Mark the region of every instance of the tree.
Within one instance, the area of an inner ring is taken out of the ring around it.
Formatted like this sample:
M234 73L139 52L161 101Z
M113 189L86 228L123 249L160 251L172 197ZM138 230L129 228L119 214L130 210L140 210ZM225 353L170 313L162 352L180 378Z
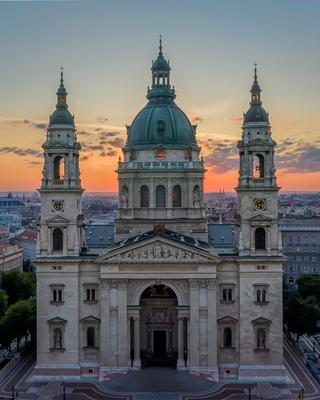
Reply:
M2 283L1 285L3 290L5 290L8 295L8 299L9 305L16 303L19 299L27 299L35 295L35 273L25 273L18 270L13 270L2 274Z
M310 296L314 296L315 297L318 304L320 307L320 277L310 276L301 276L297 281L298 285L298 289L301 296L305 299Z
M8 307L8 296L6 292L4 290L0 289L0 318L4 315Z
M295 292L289 295L286 299L284 303L284 320L287 324L288 330L293 333L297 334L297 342L301 335L306 334L310 335L315 333L317 330L317 322L320 317L320 311L315 297L310 296L305 299L298 293Z
M19 300L18 302L10 306L7 310L4 316L0 321L0 339L2 345L7 346L13 341L11 340L17 339L17 344L19 347L19 343L22 337L29 335L27 334L35 335L36 329L36 311L35 300Z

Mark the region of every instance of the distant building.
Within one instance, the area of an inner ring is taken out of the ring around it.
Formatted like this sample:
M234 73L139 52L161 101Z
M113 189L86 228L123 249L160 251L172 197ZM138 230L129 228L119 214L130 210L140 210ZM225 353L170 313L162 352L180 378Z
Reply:
M0 207L0 225L3 226L8 227L12 232L16 231L20 229L22 225L22 217L20 213L12 212L8 212L7 210Z
M284 279L290 286L302 275L310 274L313 275L320 275L320 218L284 218L279 221L279 227L282 233L283 251L287 258L287 260L284 264Z
M27 261L28 260L32 262L36 255L37 233L37 231L29 230L30 231L25 231L15 236L13 240L12 241L20 247L23 251L23 261Z
M9 240L10 228L9 228L6 226L0 226L0 244L4 243L8 243Z
M8 243L4 243L6 244L0 244L0 272L7 272L14 269L18 269L22 271L23 263L23 251L16 245Z

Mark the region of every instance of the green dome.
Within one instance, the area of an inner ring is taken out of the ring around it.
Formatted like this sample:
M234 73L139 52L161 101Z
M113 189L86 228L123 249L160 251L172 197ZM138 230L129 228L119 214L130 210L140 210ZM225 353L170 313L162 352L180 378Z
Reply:
M175 97L175 92L174 87L171 87L170 80L170 67L168 62L164 57L162 51L162 42L160 37L159 53L157 59L153 62L151 70L152 72L152 86L148 90L147 95L148 103L136 116L128 130L128 137L126 147L131 147L145 149L152 149L160 145L170 148L185 148L189 146L198 149L194 128L185 114L174 102Z
M154 147L158 145L162 145L175 148L184 148L188 146L197 147L195 135L195 131L189 120L182 110L174 103L162 103L149 104L138 113L129 129L126 146L140 148Z
M70 112L68 110L64 109L56 109L52 114L50 118L50 126L58 124L61 124L74 125L74 119Z

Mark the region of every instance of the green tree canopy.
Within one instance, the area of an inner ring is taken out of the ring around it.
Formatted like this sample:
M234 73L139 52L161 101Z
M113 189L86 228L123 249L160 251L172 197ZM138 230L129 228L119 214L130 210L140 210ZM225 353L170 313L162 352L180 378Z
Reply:
M317 323L320 316L320 310L318 306L316 298L314 296L310 296L305 299L298 293L294 292L289 295L285 300L284 307L284 320L286 323L289 331L297 334L297 338L302 335L306 334L310 335L315 333L317 330Z
M25 273L18 270L13 270L2 274L1 279L2 281L1 286L3 290L5 290L8 295L8 299L9 305L16 303L19 299L27 299L35 295L35 286L36 288L35 279L35 273Z
M320 305L320 277L316 276L301 276L297 281L298 285L298 289L301 296L305 299L310 296L311 296L315 297L318 304Z
M0 318L4 315L8 307L8 296L6 292L4 290L0 289Z
M35 300L19 300L18 302L10 306L7 310L4 316L0 321L0 340L2 345L7 346L10 344L13 339L17 339L19 344L20 339L30 333L35 337L36 327L36 309Z

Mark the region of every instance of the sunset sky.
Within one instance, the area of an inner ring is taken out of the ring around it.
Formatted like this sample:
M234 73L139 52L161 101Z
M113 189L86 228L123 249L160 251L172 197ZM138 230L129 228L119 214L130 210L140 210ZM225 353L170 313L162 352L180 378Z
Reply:
M145 104L146 87L151 83L151 62L157 55L159 34L163 35L164 55L169 58L172 71L171 80L176 89L177 103L194 123L198 124L197 137L206 161L206 191L216 191L222 188L229 192L236 186L238 162L236 143L241 135L242 113L247 110L250 99L249 92L253 77L253 64L257 61L259 82L261 86L263 105L270 114L273 137L278 144L276 157L278 182L283 190L320 191L320 23L320 2L313 1L277 0L264 2L232 0L216 1L154 0L46 1L0 2L0 191L32 191L40 186L42 163L42 144L45 139L45 131L49 116L55 108L60 66L64 68L69 107L75 118L79 139L82 144L81 169L83 187L88 191L117 191L116 165L125 141L125 127Z

